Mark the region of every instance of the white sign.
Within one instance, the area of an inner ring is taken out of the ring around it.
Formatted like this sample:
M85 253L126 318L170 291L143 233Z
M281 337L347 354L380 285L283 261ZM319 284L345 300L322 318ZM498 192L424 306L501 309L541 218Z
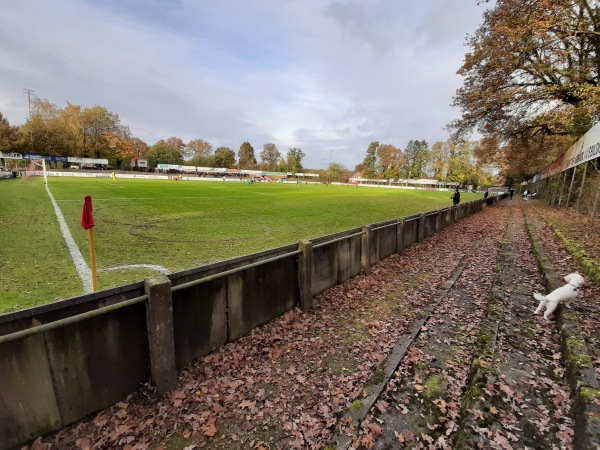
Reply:
M23 159L23 157L21 154L15 153L8 153L0 152L0 158L7 159Z
M107 165L109 160L105 159L83 158L76 157L68 157L68 162L72 163L93 164L98 164Z
M148 166L148 160L146 159L139 159L137 162L137 166L143 168L147 168Z
M583 163L594 159L600 157L600 122L589 130L574 144L564 153L557 158L557 159L542 170L539 179L544 179L562 172Z

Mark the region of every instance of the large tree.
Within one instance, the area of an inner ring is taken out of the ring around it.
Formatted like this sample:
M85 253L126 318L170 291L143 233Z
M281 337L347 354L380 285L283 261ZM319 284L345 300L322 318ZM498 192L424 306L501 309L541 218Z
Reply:
M447 172L445 178L446 181L457 182L464 185L469 184L478 184L478 176L476 168L476 163L473 152L475 144L471 142L464 142L459 145L449 142L447 146L448 153L447 156L447 164L446 162Z
M23 144L19 138L19 127L15 126L11 126L6 118L0 112L0 151L8 153L13 152L18 152L23 151Z
M64 109L59 110L58 126L63 134L64 155L69 156L78 156L82 155L83 149L83 137L82 110L81 106L72 104L68 102Z
M187 148L188 152L192 157L190 164L196 166L206 166L210 167L214 165L214 160L213 149L211 144L201 139L193 139L187 144Z
M72 150L68 148L68 139L59 119L60 115L60 111L58 107L47 100L34 97L31 104L32 108L31 115L20 129L21 139L25 144L25 150L29 153L35 153L43 155L74 156L69 154Z
M328 177L329 181L345 181L345 175L348 172L342 164L333 162L329 166L327 171L328 173Z
M296 173L303 171L303 167L302 162L305 155L303 151L299 148L290 148L287 153L287 172Z
M183 164L183 157L179 148L162 140L161 140L151 146L146 155L150 167L155 167L159 164L174 164L178 165Z
M132 149L135 154L135 158L140 159L144 158L149 148L149 147L145 142L140 139L136 137L132 137L134 138L131 138L131 143Z
M226 168L231 168L235 167L235 154L233 150L227 147L219 147L215 150L214 159L215 167Z
M366 153L365 157L362 163L362 170L361 170L363 178L377 178L377 152L379 145L379 141L374 141L370 143Z
M378 147L377 154L378 157L377 162L378 173L384 178L399 178L401 174L401 168L404 161L404 156L402 150L390 144L382 144Z
M260 155L262 164L264 169L265 168L268 170L273 170L276 166L281 157L281 153L278 150L275 144L271 143L267 143L263 145L263 150Z
M84 156L98 158L113 156L120 151L114 142L118 140L125 140L130 137L129 128L121 124L120 120L118 115L107 110L106 108L97 105L92 107L81 110L81 123L83 134Z
M247 142L242 143L238 152L238 165L240 169L245 169L252 170L256 168L257 162L254 149L250 143L246 141Z
M462 117L448 125L455 139L466 140L472 131L478 131L485 139L479 153L508 171L534 172L550 161L590 128L600 114L600 89L598 84L600 73L600 12L597 0L497 0L494 7L485 13L483 24L467 42L471 49L458 73L464 77L464 83L454 98L454 105L462 109ZM531 164L510 167L515 161L511 156L521 156L520 160L529 160Z
M424 140L420 141L416 140L411 140L407 145L404 152L404 163L401 170L401 173L404 178L410 178L417 179L426 176L426 169L429 163L430 154L427 142Z
M133 143L131 137L124 137L114 133L108 133L106 137L107 140L111 149L111 152L108 160L118 168L120 168L124 165L128 165L136 156L136 152L133 147Z
M181 138L174 136L170 136L166 141L167 144L173 148L176 148L180 153L182 157L183 158L184 158L189 154L185 144Z
M433 178L444 181L448 171L448 161L451 149L456 146L450 139L445 142L437 141L432 147L430 154L430 165Z

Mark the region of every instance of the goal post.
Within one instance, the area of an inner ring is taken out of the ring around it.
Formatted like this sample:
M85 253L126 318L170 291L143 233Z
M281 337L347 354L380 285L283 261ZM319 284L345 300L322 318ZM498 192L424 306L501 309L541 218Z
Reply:
M40 167L42 168L42 174L44 178L44 184L47 184L47 175L46 168L45 159L33 159L31 160L28 168L24 172L23 177L20 182L21 183L27 180L30 176L34 175L38 172L37 168Z

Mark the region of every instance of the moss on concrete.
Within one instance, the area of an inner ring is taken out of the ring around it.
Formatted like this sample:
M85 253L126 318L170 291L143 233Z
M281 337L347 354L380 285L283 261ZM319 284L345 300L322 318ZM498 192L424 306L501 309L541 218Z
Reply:
M424 387L425 387L424 392L425 397L429 399L437 398L441 398L445 397L447 383L446 382L441 374L437 374L427 378Z
M600 390L598 389L587 387L582 387L579 391L578 396L582 398L589 399L600 399ZM597 418L600 420L600 417Z
M350 405L349 410L354 413L355 413L359 411L364 407L364 403L360 400L356 400Z
M591 359L585 350L585 342L581 337L569 336L565 340L565 350L566 365L570 367L581 369L590 368L592 367Z
M384 372L382 367L380 365L375 371L372 378L371 377L370 384L372 385L376 385L384 381Z
M579 247L579 244L572 242L562 230L555 224L546 219L545 220L548 225L562 242L565 247L583 269L586 275L597 284L600 284L600 262L590 257L586 251Z
M465 411L471 408L476 399L480 398L484 394L474 383L464 392L462 399L462 409Z

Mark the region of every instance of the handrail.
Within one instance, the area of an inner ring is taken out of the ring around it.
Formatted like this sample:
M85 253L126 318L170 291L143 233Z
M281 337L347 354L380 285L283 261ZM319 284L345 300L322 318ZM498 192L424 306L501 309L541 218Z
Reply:
M110 312L135 304L148 300L148 295L145 294L141 296L111 305L89 311L69 317L5 335L0 336L0 345L9 342L21 339L65 326ZM288 253L237 268L226 271L176 286L172 287L172 291L176 291L231 274L250 268L302 253L301 249Z
M178 291L184 289L198 285L215 279L233 274L244 270L262 265L288 257L297 255L303 252L301 250L297 250L285 254L263 260L236 268L225 271L212 275L188 282L180 284L171 288L172 292Z
M107 313L135 304L140 303L149 299L147 294L141 296L111 305L92 310L63 319L36 326L23 330L5 335L0 336L0 345L6 343L58 328Z
M356 233L348 235L333 239L328 241L313 245L313 248L317 248L321 247L340 241L348 239L365 234L364 230Z
M397 221L395 222L394 222L386 224L376 227L375 227L370 230L375 231L382 229L392 226L397 226L399 222Z

